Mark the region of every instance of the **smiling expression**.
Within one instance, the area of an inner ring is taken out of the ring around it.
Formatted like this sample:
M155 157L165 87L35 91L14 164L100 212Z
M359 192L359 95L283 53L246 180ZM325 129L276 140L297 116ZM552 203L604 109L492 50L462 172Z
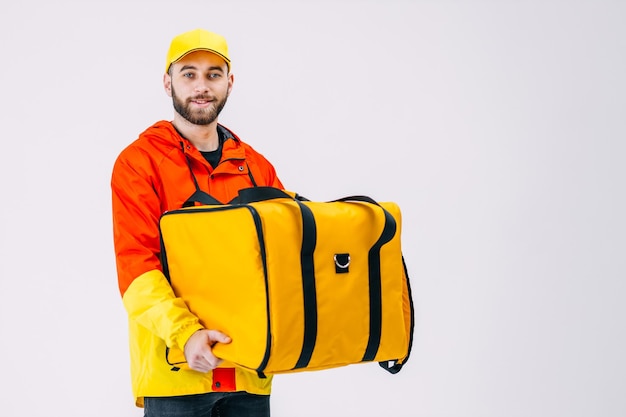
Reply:
M169 72L164 78L164 86L167 93L172 97L174 109L182 118L195 125L207 125L214 122L224 107L232 87L233 76L228 71L228 66L222 58L212 53L205 51L196 51L186 55L171 66Z

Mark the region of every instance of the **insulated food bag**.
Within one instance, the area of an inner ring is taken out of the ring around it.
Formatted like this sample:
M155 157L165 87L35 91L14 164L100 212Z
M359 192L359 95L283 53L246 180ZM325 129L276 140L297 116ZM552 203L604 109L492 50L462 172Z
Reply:
M206 328L219 330L231 337L232 343L214 345L213 350L216 356L261 375L323 369L374 361L392 373L398 372L410 354L413 329L413 308L408 277L401 249L401 214L398 205L390 202L379 203L363 195L327 202L310 201L295 194L269 187L254 187L240 191L240 196L227 205L210 200L204 205L195 205L164 213L160 220L163 269L176 295L182 298Z

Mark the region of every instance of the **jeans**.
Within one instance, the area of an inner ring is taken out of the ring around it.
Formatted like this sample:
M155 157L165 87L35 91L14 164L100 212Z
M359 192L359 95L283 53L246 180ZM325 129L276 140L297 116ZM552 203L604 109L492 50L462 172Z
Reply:
M257 395L244 392L212 392L210 393L193 395L166 397L144 397L144 417L270 417L270 395Z

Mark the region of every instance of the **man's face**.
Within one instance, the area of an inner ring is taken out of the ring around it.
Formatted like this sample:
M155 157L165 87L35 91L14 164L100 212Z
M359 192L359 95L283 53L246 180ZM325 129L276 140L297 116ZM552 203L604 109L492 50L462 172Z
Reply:
M206 51L197 51L189 54L172 64L169 73L164 76L164 84L166 91L172 98L175 111L190 123L198 125L208 125L215 121L225 105L232 86L233 77L228 72L228 67L225 61L217 55Z

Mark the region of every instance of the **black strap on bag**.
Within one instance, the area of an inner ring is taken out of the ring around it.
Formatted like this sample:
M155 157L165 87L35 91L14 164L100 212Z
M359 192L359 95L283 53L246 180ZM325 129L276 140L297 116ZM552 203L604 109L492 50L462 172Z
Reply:
M379 255L372 258L372 250L378 246L378 250L386 242L382 242L385 234L391 233L391 230L384 231L389 226L386 224L379 240L370 251L369 261L370 306L370 336L363 361L371 361L375 356L380 340L380 327L379 314L382 313L382 301L380 298L380 259ZM407 354L404 358L400 358L393 360L379 362L379 365L384 369L393 374L398 373L409 358L413 343L414 325L414 308L408 272L405 261L402 255L402 262L406 280L410 311L410 321L409 342ZM333 201L337 202L358 201L370 203L380 206L380 204L368 196L357 195L341 198ZM393 218L385 209L385 215ZM394 234L395 232L395 219L394 222ZM378 280L375 278L378 273ZM372 286L374 286L374 290L372 292ZM394 236L392 234L389 240Z
M382 232L378 240L370 249L368 256L368 269L370 300L370 330L368 343L362 361L372 361L375 357L380 345L382 329L382 296L381 259L380 252L383 245L387 243L394 237L397 228L395 220L388 211L383 209L385 217L385 224Z
M408 272L404 258L403 256L402 261L406 279L408 296L410 309L410 320L409 343L407 351L407 355L403 358L398 360L379 362L380 366L392 374L395 374L399 372L403 366L408 360L412 349L414 329L414 306L412 296L412 294Z
M206 205L219 205L224 204L207 193L201 190L192 169L191 162L190 158L184 150L184 143L180 142L181 147L184 155L186 159L187 165L191 175L195 188L195 192L183 203L182 207L189 207L195 205L196 202Z
M223 205L224 203L207 193L200 188L197 180L193 172L190 158L184 150L184 143L180 142L181 148L185 157L190 174L195 187L194 193L183 203L182 207L190 207L195 205L196 202L204 205ZM253 176L249 166L246 161L246 166L248 169L248 175L253 185L254 186L248 189L253 189L257 188L257 184ZM228 204L235 204L237 203L232 201Z
M380 252L384 244L388 243L395 235L397 228L396 222L392 215L377 202L369 197L365 196L351 196L335 200L335 202L347 202L351 201L364 202L376 205L383 210L385 218L385 224L378 240L370 249L368 255L368 281L370 294L369 299L370 305L369 336L368 343L363 356L362 361L373 361L380 346L382 327L382 290Z
M314 253L317 241L317 233L314 215L310 208L296 200L300 208L302 220L303 233L301 251L301 270L303 293L304 323L304 335L301 352L294 369L298 369L305 368L309 363L312 357L317 337L318 326L317 307L317 294L315 274Z
M287 193L277 188L268 186L256 186L252 187L239 190L238 196L231 200L228 204L246 204L280 198L285 198L292 199L292 197Z
M239 190L238 196L229 202L229 204L248 204L256 202L271 200L271 199L286 198L298 201L309 201L309 200L297 194L294 196L280 189L269 186L255 186Z
M317 234L314 215L310 208L301 203L309 200L297 194L292 195L280 189L269 186L256 186L240 190L237 197L228 204L239 204L243 205L258 202L284 198L297 202L300 207L302 219L303 236L300 256L301 274L302 278L304 313L304 335L300 355L293 369L305 368L309 363L313 353L317 337L317 294L315 276L314 255L317 239ZM266 367L269 352L266 352L266 357L257 370L259 377L265 377L262 370ZM272 337L268 333L268 338Z

